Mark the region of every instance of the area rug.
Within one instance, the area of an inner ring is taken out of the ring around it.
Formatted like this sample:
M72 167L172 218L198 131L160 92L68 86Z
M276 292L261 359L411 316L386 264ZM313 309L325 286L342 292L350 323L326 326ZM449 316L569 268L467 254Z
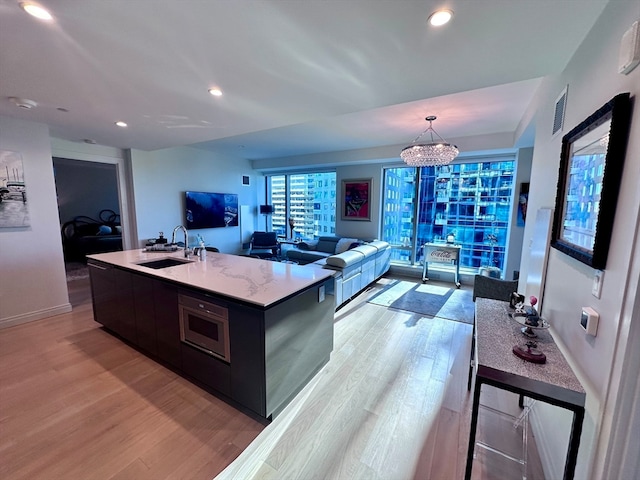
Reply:
M385 306L391 308L413 312L424 316L444 318L464 323L473 324L474 305L472 299L472 291L427 283L423 284L398 280L388 285L380 292L368 300L369 303Z

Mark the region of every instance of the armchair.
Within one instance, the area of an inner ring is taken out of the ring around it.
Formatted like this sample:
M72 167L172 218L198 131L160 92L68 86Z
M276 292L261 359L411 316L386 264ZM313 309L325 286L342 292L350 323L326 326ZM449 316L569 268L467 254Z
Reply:
M280 245L277 241L277 234L274 232L260 232L256 231L253 235L251 241L250 256L257 256L264 259L276 257L277 259L280 255Z
M478 297L487 298L505 301L509 301L512 293L517 291L518 285L518 280L511 281L493 278L481 275L476 275L474 279L473 298L473 302Z

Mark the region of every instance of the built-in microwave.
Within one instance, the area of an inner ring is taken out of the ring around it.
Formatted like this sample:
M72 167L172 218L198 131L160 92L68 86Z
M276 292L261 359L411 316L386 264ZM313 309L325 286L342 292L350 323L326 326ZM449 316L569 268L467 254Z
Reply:
M196 297L179 294L179 311L180 333L182 342L193 346L204 352L230 363L229 332L228 308L213 303L204 301Z

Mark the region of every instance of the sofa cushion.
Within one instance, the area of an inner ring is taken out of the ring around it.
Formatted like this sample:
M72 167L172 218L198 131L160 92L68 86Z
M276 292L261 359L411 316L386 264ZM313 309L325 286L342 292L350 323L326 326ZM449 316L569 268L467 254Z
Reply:
M354 250L350 250L340 254L329 256L326 261L327 265L329 265L344 268L355 263L363 261L364 256L363 254Z
M359 246L354 248L353 251L356 251L360 253L366 258L376 255L378 251L378 249L369 245L361 245Z
M379 250L384 250L388 248L389 248L389 243L385 241L375 240L376 241L369 242L368 245L370 245L378 249Z
M306 251L295 248L292 248L286 251L286 256L288 260L296 261L302 265L314 262L322 258L328 257L331 254L329 253L318 251Z
M354 243L358 244L358 240L353 238L341 238L336 244L334 253L339 254L349 250Z
M295 245L301 250L308 251L316 250L317 248L318 241L316 240L313 240L309 241L302 241Z
M340 240L340 237L321 236L318 240L316 247L316 251L326 252L334 255L337 242Z

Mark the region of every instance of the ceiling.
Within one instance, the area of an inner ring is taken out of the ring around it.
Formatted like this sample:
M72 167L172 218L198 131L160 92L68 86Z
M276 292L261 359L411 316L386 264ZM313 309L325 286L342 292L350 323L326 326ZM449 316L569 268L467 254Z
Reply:
M434 129L446 139L515 131L542 77L561 72L609 0L251 0L40 0L54 16L54 22L41 22L19 9L18 0L0 0L0 115L49 124L52 137L81 142L87 140L101 145L148 150L187 145L254 159L263 159L409 143L426 128L425 116L438 115ZM455 11L451 23L437 29L426 25L428 15L442 5ZM38 103L33 109L18 108L8 97L26 98ZM216 85L224 94L215 98L206 91ZM123 129L113 124L120 119L130 125Z

